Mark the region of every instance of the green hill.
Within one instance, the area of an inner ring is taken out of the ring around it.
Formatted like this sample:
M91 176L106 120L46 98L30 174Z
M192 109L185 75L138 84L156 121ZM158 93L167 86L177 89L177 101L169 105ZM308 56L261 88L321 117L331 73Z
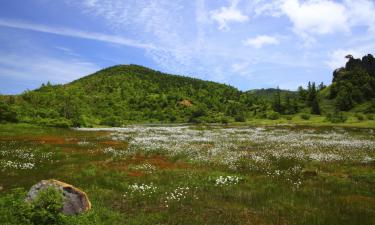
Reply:
M49 83L34 91L28 91L18 96L11 96L3 97L17 113L18 120L25 122L66 126L87 126L100 124L104 125L117 126L127 123L148 122L198 122L202 121L211 122L218 122L228 119L227 117L235 116L230 107L238 101L241 93L236 89L227 85L186 77L166 74L136 65L121 65L108 68L64 85L50 85Z

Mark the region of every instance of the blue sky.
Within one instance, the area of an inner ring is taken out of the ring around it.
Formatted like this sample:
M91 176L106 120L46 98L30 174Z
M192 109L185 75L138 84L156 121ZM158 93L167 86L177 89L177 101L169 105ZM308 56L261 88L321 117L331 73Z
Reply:
M136 0L0 0L0 94L16 94L28 89L33 89L48 81L55 84L68 82L106 67L118 64L138 64L165 72L190 76L230 84L242 90L275 87L294 89L311 81L330 83L333 69L343 66L345 62L344 55L351 54L358 57L375 52L375 0Z

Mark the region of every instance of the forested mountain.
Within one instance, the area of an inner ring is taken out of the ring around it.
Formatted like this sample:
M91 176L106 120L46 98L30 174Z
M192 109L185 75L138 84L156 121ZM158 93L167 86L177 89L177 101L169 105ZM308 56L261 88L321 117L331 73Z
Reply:
M373 55L368 55L360 59L356 59L349 55L346 67L335 70L333 74L333 84L327 87L323 84L308 83L307 88L299 87L297 91L290 91L277 89L261 89L242 92L235 88L227 85L188 77L167 74L137 65L121 65L107 68L67 84L59 85L44 84L37 90L27 91L20 95L12 96L0 96L0 122L23 122L54 126L92 126L96 125L119 126L130 123L179 123L192 122L225 123L233 121L242 122L252 118L277 119L283 115L292 115L298 113L324 115L336 122L336 117L340 117L340 111L346 111L351 110L359 105L366 105L358 110L363 113L375 113L375 64Z
M241 93L236 89L227 85L191 78L166 74L136 65L121 65L105 69L65 85L55 85L47 84L34 91L28 91L19 96L8 96L4 98L17 114L17 120L34 123L46 123L79 126L88 126L92 124L99 124L117 126L127 123L146 122L197 122L201 121L218 122L235 116Z

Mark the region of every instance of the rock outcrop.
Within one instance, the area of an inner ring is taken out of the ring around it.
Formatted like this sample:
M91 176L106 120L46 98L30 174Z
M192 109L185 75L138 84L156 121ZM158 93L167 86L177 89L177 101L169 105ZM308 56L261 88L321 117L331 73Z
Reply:
M62 211L65 215L74 215L86 212L91 209L91 204L86 193L79 189L69 184L56 180L50 179L52 180L43 180L31 187L30 191L28 193L27 197L27 201L34 201L40 192L41 191L47 188L52 187L62 191L62 193L64 196L64 202L63 206Z

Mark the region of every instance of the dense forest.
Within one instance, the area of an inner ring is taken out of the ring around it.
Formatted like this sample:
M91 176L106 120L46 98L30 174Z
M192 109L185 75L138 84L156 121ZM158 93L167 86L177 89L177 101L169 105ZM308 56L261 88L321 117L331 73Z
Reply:
M371 55L365 56L361 59L356 59L349 55L345 67L333 71L332 85L328 86L309 82L306 88L299 87L297 91L280 90L279 88L254 90L243 92L228 85L181 76L166 74L136 65L121 65L108 68L64 85L43 84L39 89L12 96L0 96L0 122L23 122L51 126L69 127L74 126L94 126L98 125L117 126L132 123L213 123L243 122L255 118L276 120L281 117L288 118L292 115L299 114L306 120L310 114L323 115L333 122L345 122L345 115L341 112L352 111L362 117L375 112L375 58Z

